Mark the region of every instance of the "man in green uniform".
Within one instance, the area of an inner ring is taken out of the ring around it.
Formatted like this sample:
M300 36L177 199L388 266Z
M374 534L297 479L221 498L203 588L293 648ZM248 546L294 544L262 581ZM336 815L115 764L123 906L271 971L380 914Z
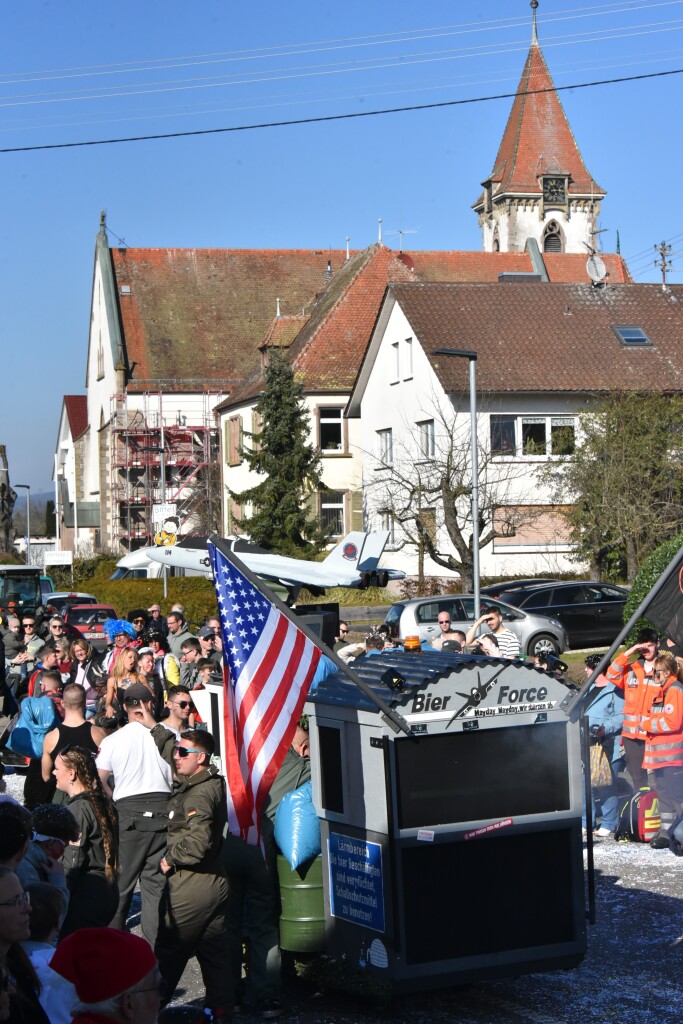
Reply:
M207 731L189 730L182 733L175 749L174 758L177 780L168 807L168 835L166 851L159 866L167 880L160 910L160 924L155 950L166 989L166 998L170 1000L189 959L197 956L206 991L206 1005L218 1018L232 1016L233 992L225 918L228 888L222 854L223 834L226 822L226 798L224 782L210 761L215 748L213 737Z

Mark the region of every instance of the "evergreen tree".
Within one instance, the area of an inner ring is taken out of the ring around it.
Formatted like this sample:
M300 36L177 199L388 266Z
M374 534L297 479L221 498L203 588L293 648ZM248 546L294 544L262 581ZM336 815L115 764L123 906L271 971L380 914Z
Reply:
M310 495L321 486L320 457L316 448L308 442L310 423L304 404L302 383L296 377L285 355L277 350L272 350L264 376L264 392L256 407L263 427L258 433L245 433L251 445L243 445L240 451L249 468L262 478L256 485L240 493L233 492L231 497L242 506L249 504L252 508L252 515L239 521L239 525L248 532L255 543L283 554L301 555L320 545L321 539L319 525L306 502Z

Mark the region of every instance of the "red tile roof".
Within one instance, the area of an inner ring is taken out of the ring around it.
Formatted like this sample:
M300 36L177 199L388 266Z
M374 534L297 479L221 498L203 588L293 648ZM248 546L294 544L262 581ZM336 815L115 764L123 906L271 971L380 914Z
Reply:
M506 193L538 194L540 190L538 176L548 173L570 174L569 194L604 196L604 190L599 187L587 170L539 46L535 42L530 49L490 179L494 186L494 196Z
M64 398L64 403L72 439L75 440L83 434L88 426L87 403L87 396L77 395L66 395Z
M185 390L224 385L226 390L236 387L260 365L259 350L275 316L278 297L282 314L300 314L325 287L328 259L334 272L345 263L345 250L326 251L302 250L135 249L111 250L128 364L132 369L128 390L148 390L150 381L166 380L164 387Z
M590 280L587 270L588 253L582 254L570 254L544 253L543 257L550 281L556 283L586 282ZM608 280L610 284L633 282L627 265L621 256L616 254L602 253L600 256L608 272Z
M260 346L288 347L295 370L302 374L306 391L348 392L352 387L371 336L387 284L392 281L496 282L501 272L533 273L530 253L440 252L394 252L378 244L346 258L345 251L128 249L111 251L130 376L128 390L143 391L163 384L164 390L224 390L230 394L221 408L236 406L257 396L263 388ZM544 254L550 279L588 281L583 255ZM611 282L630 279L619 256L606 256ZM281 317L274 316L279 298Z
M606 285L522 283L506 284L401 284L391 285L391 291L401 306L420 345L424 348L446 391L466 391L468 384L467 360L435 355L437 349L456 347L453 339L467 338L467 347L477 352L477 387L483 392L602 392L621 389L637 390L654 385L667 392L683 392L683 286L673 286L665 293L659 284ZM625 346L612 330L616 325L642 327L652 346Z

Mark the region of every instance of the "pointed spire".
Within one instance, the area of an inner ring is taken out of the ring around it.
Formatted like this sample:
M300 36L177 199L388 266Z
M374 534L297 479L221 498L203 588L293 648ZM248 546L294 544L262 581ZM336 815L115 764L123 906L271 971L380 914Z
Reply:
M380 216L378 219L378 244L382 245L382 219Z
M540 47L534 36L492 172L487 181L492 182L494 198L509 193L536 195L541 190L541 177L546 174L568 175L570 194L593 195L602 198L605 193L595 182L586 167L566 116ZM532 3L534 14L534 35L536 10Z
M538 0L531 0L530 6L531 6L533 13L532 36L532 46L538 46L537 23L537 16L536 12L539 5Z
M619 230L617 230L616 235L616 253L620 255L620 235Z

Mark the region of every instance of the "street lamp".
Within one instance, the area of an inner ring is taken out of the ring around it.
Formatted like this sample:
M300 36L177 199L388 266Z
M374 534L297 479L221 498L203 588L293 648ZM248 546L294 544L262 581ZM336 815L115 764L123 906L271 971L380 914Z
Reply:
M19 484L15 484L14 487L18 489L25 489L27 492L27 535L26 558L26 564L31 565L31 551L30 540L31 536L30 525L30 485Z
M479 544L479 494L476 397L476 369L477 355L475 351L445 348L434 351L433 356L451 356L459 358L466 358L469 362L469 390L471 433L471 464L472 484L471 495L473 579L475 620L479 618L481 613L480 585Z

